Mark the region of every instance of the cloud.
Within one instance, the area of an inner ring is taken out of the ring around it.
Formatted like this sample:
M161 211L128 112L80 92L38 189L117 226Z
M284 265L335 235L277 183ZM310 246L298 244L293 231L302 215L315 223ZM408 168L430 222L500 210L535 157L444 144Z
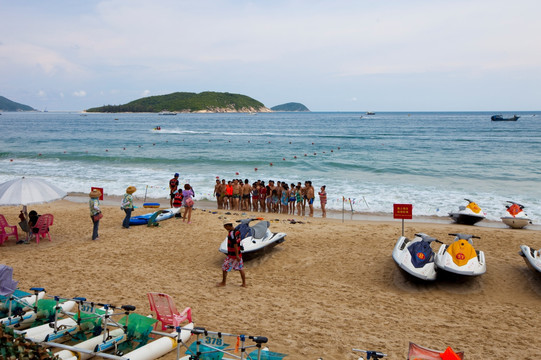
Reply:
M73 92L73 95L77 97L85 97L87 95L86 91L82 90L77 91Z
M144 90L141 95L143 96L141 97L146 97L150 95L151 93L151 91L149 90Z
M44 97L46 96L46 92L42 90L39 90L37 94L39 98L40 97Z

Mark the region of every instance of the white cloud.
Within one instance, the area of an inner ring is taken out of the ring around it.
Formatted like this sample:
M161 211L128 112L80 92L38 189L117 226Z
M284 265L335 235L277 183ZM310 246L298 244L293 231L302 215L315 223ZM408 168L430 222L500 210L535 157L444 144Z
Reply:
M39 90L37 94L39 98L40 97L44 97L46 96L46 92L42 90Z
M144 90L141 95L143 96L141 97L146 97L150 95L151 93L151 91L149 90Z
M87 95L86 91L82 90L77 91L73 92L73 95L77 97L85 97Z

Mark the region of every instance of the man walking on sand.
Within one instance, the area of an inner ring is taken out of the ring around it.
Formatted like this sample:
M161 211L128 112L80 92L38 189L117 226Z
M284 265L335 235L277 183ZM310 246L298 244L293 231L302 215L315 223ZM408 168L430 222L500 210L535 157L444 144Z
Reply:
M234 227L232 223L229 222L224 224L224 228L228 231L227 241L227 245L228 251L227 256L223 263L222 268L223 277L222 282L216 284L219 287L224 287L226 284L227 275L231 270L235 270L239 271L241 276L242 282L241 287L247 287L246 282L244 269L243 264L242 254L240 250L240 243L241 239L240 231L235 231Z

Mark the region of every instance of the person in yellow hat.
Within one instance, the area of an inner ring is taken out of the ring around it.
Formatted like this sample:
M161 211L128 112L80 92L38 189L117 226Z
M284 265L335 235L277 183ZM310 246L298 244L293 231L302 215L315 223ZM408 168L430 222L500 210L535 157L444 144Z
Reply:
M101 191L94 189L89 193L90 201L89 199L90 216L92 220L93 224L93 229L92 240L99 240L98 230L99 226L99 221L103 216L100 209L100 204L99 199L101 195Z
M131 214L134 209L133 200L133 195L132 195L136 190L137 189L133 186L129 186L126 190L126 192L123 197L121 204L121 209L124 210L125 214L126 214L124 219L122 225L123 228L128 229L130 228L130 222Z

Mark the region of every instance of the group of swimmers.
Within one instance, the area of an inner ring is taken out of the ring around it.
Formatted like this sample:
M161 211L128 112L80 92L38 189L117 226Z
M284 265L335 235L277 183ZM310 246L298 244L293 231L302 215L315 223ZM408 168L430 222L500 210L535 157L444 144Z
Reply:
M307 204L309 208L309 216L313 216L314 212L315 191L310 180L305 182L303 187L300 181L296 185L292 182L289 186L286 181L277 181L269 180L267 184L262 179L250 184L248 179L234 179L229 181L217 179L214 191L214 196L216 197L218 209L227 209L243 211L253 211L281 213L294 215L296 210L298 216L305 215L305 209ZM318 193L320 200L322 212L322 216L326 218L326 210L327 196L324 185Z

